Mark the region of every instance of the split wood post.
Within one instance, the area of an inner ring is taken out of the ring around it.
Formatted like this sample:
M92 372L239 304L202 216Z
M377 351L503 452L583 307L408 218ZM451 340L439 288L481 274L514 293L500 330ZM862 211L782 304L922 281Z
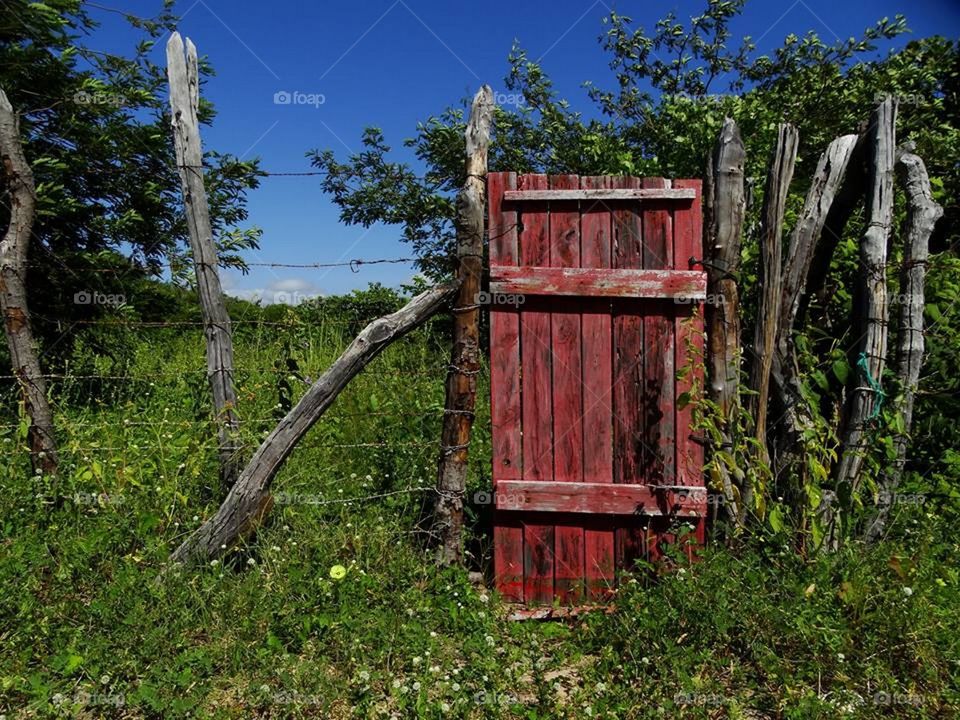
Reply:
M479 372L479 296L483 254L483 239L488 150L493 111L493 95L490 86L484 85L475 95L465 133L466 143L466 180L457 200L457 242L459 265L457 275L460 285L454 313L453 344L446 386L446 400L438 468L437 492L433 521L438 563L445 565L460 564L462 557L463 506L468 462L468 452L475 409L477 376Z
M9 225L0 243L0 310L3 314L4 328L11 358L12 372L17 378L25 411L30 421L27 437L34 473L56 476L58 468L58 457L52 410L47 397L46 387L31 326L27 302L26 275L30 241L35 214L36 194L32 171L25 157L20 139L18 119L4 91L0 88L0 145L6 189L10 202L10 216Z
M842 435L842 453L836 476L839 486L847 484L852 495L859 487L868 425L879 412L883 397L881 387L887 347L887 294L886 277L887 251L893 215L896 102L889 96L877 106L871 115L869 134L870 165L868 174L867 225L860 246L860 266L856 275L855 302L853 322L853 337L859 340L853 354L856 386L851 390Z
M794 327L802 327L805 322L809 305L812 298L816 296L821 306L825 305L829 298L829 292L833 289L828 286L831 263L851 217L864 199L866 190L869 140L867 133L869 122L865 120L859 133L849 159L844 179L828 213L824 224L820 242L816 246L807 276L806 286L801 294L793 323Z
M902 474L909 444L914 402L924 355L924 340L923 321L926 266L929 252L929 239L937 222L943 216L943 208L933 200L928 174L921 158L911 152L904 152L898 158L896 168L899 179L905 191L907 203L907 214L904 227L904 253L900 276L900 297L897 328L896 373L903 393L896 411L900 414L899 431L894 440L896 456L879 481L880 495L876 514L867 530L866 539L873 543L883 535Z
M818 161L804 205L792 234L783 273L783 284L776 346L781 358L786 358L792 344L791 335L800 305L800 299L805 292L813 259L829 215L846 177L847 168L858 139L856 133L836 138L831 142Z
M781 416L777 430L777 466L781 469L794 464L799 452L798 440L801 429L808 424L808 416L800 394L797 361L793 339L793 329L808 282L814 257L820 244L826 222L834 206L834 202L844 183L847 167L859 137L852 134L834 139L819 159L802 210L792 233L783 273L782 292L772 375L777 408ZM826 240L828 244L836 245L836 241Z
M196 277L206 338L207 371L212 393L214 414L218 429L220 480L225 490L234 484L241 468L238 416L236 412L237 400L233 375L233 352L231 322L224 300L218 272L218 257L211 226L207 197L204 186L202 163L203 158L198 117L199 89L197 51L190 38L186 39L186 59L180 34L174 31L167 44L168 72L174 141L195 268Z
M261 444L216 513L186 539L170 558L174 563L203 562L216 557L232 547L237 540L253 533L273 505L270 487L277 473L296 445L319 419L353 377L375 358L390 344L421 325L440 310L455 294L457 283L432 288L418 295L397 312L378 319L366 326L334 363L324 372Z
M705 247L708 288L705 310L706 330L708 339L706 360L708 377L707 395L719 410L720 447L712 447L713 452L728 452L732 444L732 427L739 423L740 407L739 389L741 360L738 279L745 205L744 174L745 150L736 122L726 117L708 165L705 193ZM718 476L713 478L723 492L727 515L735 523L740 523L740 488L735 489L731 473L724 463L716 462Z
M751 402L755 424L755 438L758 444L760 463L769 464L766 433L771 369L773 365L781 306L782 285L781 281L782 231L788 193L794 170L799 138L796 127L782 122L779 126L777 139L772 152L768 169L761 216L760 251L759 302L754 335L751 387L756 393ZM748 501L753 488L747 487L744 498Z

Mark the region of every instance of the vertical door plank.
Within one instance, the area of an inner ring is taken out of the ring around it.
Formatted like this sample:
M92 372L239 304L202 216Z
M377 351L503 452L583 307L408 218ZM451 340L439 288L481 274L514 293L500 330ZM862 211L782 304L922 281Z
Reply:
M689 303L678 307L676 322L676 364L678 375L676 392L678 399L691 393L694 387L703 388L704 346L704 308L702 303ZM679 206L674 213L674 267L679 270L695 269L690 265L690 258L703 259L701 198L702 182L698 179L674 180L674 187L695 189L697 195L689 206ZM692 402L678 403L676 417L677 459L677 485L704 486L703 470L704 456L702 444L694 441L692 426ZM692 556L694 546L704 543L706 518L698 518L692 538L684 538L688 545L688 554Z
M553 298L551 317L551 343L553 359L552 387L553 407L554 479L558 482L583 482L583 386L581 364L581 298ZM557 525L555 532L555 598L563 605L579 604L583 596L584 560L584 530L574 522ZM581 259L580 217L579 203L575 201L551 202L549 213L550 267L580 267ZM575 175L556 175L549 178L549 189L579 189L579 177Z
M526 298L520 313L522 384L522 424L523 480L553 480L553 462L551 380L552 376L550 298ZM554 563L554 526L524 522L524 597L527 604L551 604L553 599ZM549 227L546 203L527 203L523 205L522 226L520 237L520 264L530 266L549 265ZM521 175L519 189L530 190L548 189L546 175Z
M522 477L520 387L520 352L519 313L516 305L490 305L490 341L491 353L490 368L493 482L496 494L498 480L516 480ZM506 602L523 602L523 530L515 514L494 510L494 571L496 587ZM487 178L488 198L488 226L490 263L500 265L518 265L518 245L517 214L515 209L502 207L503 191L517 188L516 173L490 173Z
M658 301L648 301L644 321L645 364L644 373L644 438L646 449L644 473L647 483L675 485L675 374L674 301ZM652 201L643 203L643 257L644 269L662 270L673 268L673 235L670 204ZM644 178L643 188L667 188L671 184L662 178Z
M584 436L583 480L590 483L613 482L613 461L612 332L611 303L602 299L585 299L583 304L582 325L583 400L584 406L583 422ZM587 601L592 602L607 602L615 586L614 547L614 531L611 523L593 523L584 532L585 578ZM587 268L610 268L612 261L612 219L610 206L602 201L581 202L581 265ZM581 177L581 189L600 189L612 187L611 177Z
M613 345L614 483L643 484L642 469L645 455L643 442L641 408L643 381L644 350L643 339L644 326L639 302L633 299L615 300L612 319L613 329ZM627 269L641 269L643 260L642 241L642 222L637 203L618 203L613 210L613 267ZM631 518L623 521L617 529L615 554L618 571L632 571L635 560L642 558L644 535L638 521ZM619 188L638 188L642 185L637 177L612 178L613 186Z
M645 453L644 482L662 485L673 485L675 477L675 361L673 312L675 304L670 300L645 302L644 329L645 356L644 365L644 397L642 406ZM670 269L673 265L673 240L670 204L653 201L643 203L643 269ZM656 562L660 559L660 544L670 540L663 536L664 522L654 520L649 523L647 531L647 561ZM643 179L643 188L667 188L670 183L662 178Z

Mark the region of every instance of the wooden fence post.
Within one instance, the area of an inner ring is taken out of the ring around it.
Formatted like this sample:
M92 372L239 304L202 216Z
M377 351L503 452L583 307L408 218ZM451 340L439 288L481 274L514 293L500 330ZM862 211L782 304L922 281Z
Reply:
M883 534L906 461L914 403L924 352L923 314L926 265L929 252L929 239L937 222L943 214L943 208L933 200L927 171L921 157L906 151L897 160L897 173L906 193L907 213L904 229L904 252L900 277L900 297L897 329L896 373L904 394L896 411L900 414L900 430L893 441L897 456L887 468L879 483L880 497L876 514L867 530L866 539L871 542L878 540Z
M708 396L719 409L721 447L714 447L712 451L727 451L732 441L731 426L739 421L740 405L739 393L741 353L740 340L739 297L737 283L745 208L744 170L745 150L737 124L730 118L726 117L708 165L705 199L705 252L707 259L708 286L706 308ZM730 472L724 463L715 463L728 517L735 523L740 523L740 497L735 491Z
M459 265L457 275L461 285L454 310L453 345L446 385L446 400L438 467L437 496L434 510L433 531L436 536L438 562L443 565L460 564L462 556L463 505L467 472L468 452L474 416L477 375L480 369L479 360L478 298L482 271L484 215L486 192L487 158L493 111L493 97L491 88L485 84L475 95L466 129L466 179L457 201L457 241Z
M26 285L27 261L36 205L36 194L32 171L23 153L16 114L4 91L0 88L0 144L6 188L10 201L10 216L9 225L0 243L0 310L3 314L4 328L11 357L12 372L17 377L26 413L31 421L27 437L34 472L55 476L59 467L52 411L49 403L29 316Z
M759 284L760 296L754 334L751 387L756 393L751 402L755 424L755 439L759 445L759 461L769 465L769 453L767 445L767 417L771 369L773 364L781 305L782 271L781 265L782 249L782 228L787 197L797 154L799 137L795 126L782 122L770 159L761 215L760 251L761 255ZM745 505L749 505L752 488L747 487L745 494Z
M230 317L226 309L218 272L218 258L210 221L208 203L204 187L202 163L203 159L198 120L199 86L196 48L190 39L186 39L186 60L184 56L184 45L179 34L174 32L166 45L174 141L194 262L206 338L207 372L212 392L215 420L218 426L220 479L223 487L228 488L234 484L242 467L238 434L239 420L236 410L237 401L233 375L233 349Z
M842 455L837 471L838 485L849 484L852 495L859 485L867 426L879 411L883 396L881 386L887 347L887 291L886 280L887 250L893 215L893 183L897 103L890 96L876 107L871 115L869 135L871 155L869 174L867 208L867 226L860 245L860 266L857 277L853 323L853 338L860 338L854 351L855 383L848 405L842 436Z
M278 471L296 445L320 418L350 381L391 343L417 328L442 308L454 294L457 286L452 284L434 287L418 295L397 312L374 321L364 328L348 347L314 383L296 405L287 414L261 444L216 513L184 541L171 557L173 563L201 562L221 555L239 539L253 533L273 505L270 487Z

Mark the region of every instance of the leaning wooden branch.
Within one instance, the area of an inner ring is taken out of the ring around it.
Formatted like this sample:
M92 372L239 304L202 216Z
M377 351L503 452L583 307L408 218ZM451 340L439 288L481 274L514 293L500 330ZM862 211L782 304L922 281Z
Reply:
M705 249L708 278L708 301L706 305L708 396L718 409L720 444L711 448L715 457L718 452L728 450L732 443L732 429L739 421L740 341L739 299L737 283L741 246L741 235L745 209L744 175L745 151L737 125L732 119L726 118L709 161L705 194ZM725 464L717 461L714 465L717 475L713 480L724 494L726 512L732 521L740 523L740 495Z
M186 59L180 34L174 32L167 43L167 61L175 152L180 176L206 338L207 372L212 394L215 419L218 429L221 486L228 489L235 482L240 470L237 400L233 376L233 352L231 324L223 296L218 271L218 257L212 231L202 169L203 156L199 131L198 109L199 97L197 51L190 39L186 40Z
M780 125L768 168L761 218L760 252L760 297L754 334L751 388L756 393L751 402L755 424L755 435L760 451L759 461L769 465L766 431L771 369L773 364L781 305L781 281L782 229L790 183L792 179L798 147L799 136L795 127L785 123ZM747 496L752 491L748 487Z
M486 191L487 159L493 110L493 96L491 87L484 85L475 96L466 130L466 180L457 200L458 277L461 283L454 311L453 344L446 386L446 402L441 441L433 532L438 541L438 562L444 565L460 564L462 553L463 499L465 493L469 446L474 415L479 357L479 312L478 301L482 268L484 216Z
M834 139L821 156L814 172L806 199L790 239L787 259L784 266L779 318L772 373L776 408L779 419L775 434L779 439L777 446L777 467L782 468L793 464L798 456L798 436L807 416L800 394L797 361L793 339L794 326L808 282L814 257L821 240L825 225L845 179L847 167L858 139L857 135L851 134Z
M457 283L432 288L417 296L401 310L372 322L360 333L343 353L315 383L262 443L214 516L188 537L172 556L172 562L204 561L216 557L242 537L254 532L272 506L270 486L280 468L295 446L318 420L352 378L357 374L391 343L418 327L443 307L456 291Z
M786 357L791 343L791 334L808 280L812 262L827 220L846 177L846 171L858 139L857 135L851 134L836 138L829 145L818 161L804 205L792 234L783 273L783 285L776 345L781 356Z
M896 101L888 97L872 112L869 135L872 158L869 173L867 208L867 227L861 242L853 322L854 338L860 339L852 357L856 366L856 386L852 389L847 409L842 437L842 454L836 476L839 485L848 484L852 492L859 487L868 425L879 411L883 396L878 390L882 381L887 347L887 296L886 275L887 251L893 216L893 181L895 146Z
M33 175L22 149L17 118L5 92L0 88L0 154L2 158L5 184L10 203L10 222L0 244L0 310L3 314L4 328L11 358L12 372L18 379L25 411L30 421L27 438L34 472L55 475L59 469L52 410L48 400L27 306L26 267L35 212L36 196Z
M844 178L827 214L820 240L816 245L807 275L806 285L801 294L793 321L794 327L804 327L810 303L815 300L820 307L825 307L836 287L836 282L829 282L831 265L848 223L856 210L862 206L866 192L869 138L867 133L868 121L865 121L851 153Z
M900 300L897 327L896 372L902 392L896 409L901 418L897 425L900 429L894 440L896 456L881 478L879 484L880 495L876 515L866 531L867 541L876 541L883 535L905 464L909 444L914 402L924 355L924 340L923 323L925 278L930 238L937 222L943 216L943 208L933 200L928 174L921 158L914 154L907 152L899 156L896 167L899 179L904 188L907 202L907 214L904 227L904 254L900 276Z

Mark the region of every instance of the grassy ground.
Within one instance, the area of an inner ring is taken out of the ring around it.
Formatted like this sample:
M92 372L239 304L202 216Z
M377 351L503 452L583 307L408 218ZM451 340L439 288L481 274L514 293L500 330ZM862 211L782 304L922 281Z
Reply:
M616 614L586 616L571 624L508 622L495 593L469 583L466 571L437 571L425 560L413 534L436 467L446 350L438 332L424 330L391 348L355 381L291 457L274 486L279 502L256 539L208 566L155 580L170 550L216 508L218 496L200 333L165 329L125 337L120 365L80 344L69 368L72 378L53 387L64 442L62 492L72 499L58 510L44 505L43 483L32 480L14 407L0 430L0 465L5 491L0 494L0 716L7 718L85 717L346 718L716 718L957 717L960 616L956 533L922 512L903 520L897 541L875 549L852 548L832 557L803 562L772 539L732 552L712 548L701 562L654 581L646 573L622 586ZM353 329L341 318L314 319L284 328L238 325L237 348L241 409L252 445L347 342ZM489 486L489 420L483 391L472 454L471 493ZM480 568L489 556L489 543L475 532L471 563ZM486 507L473 507L470 516L482 530Z

